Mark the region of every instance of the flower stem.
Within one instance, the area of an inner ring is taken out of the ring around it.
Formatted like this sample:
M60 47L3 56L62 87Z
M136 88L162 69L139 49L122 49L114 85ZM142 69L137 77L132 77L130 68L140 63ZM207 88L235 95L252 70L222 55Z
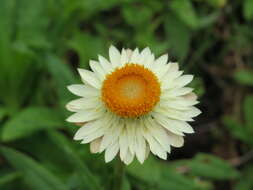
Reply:
M125 166L123 162L119 159L117 159L117 161L114 166L114 175L112 183L112 190L121 190L122 188L125 172Z

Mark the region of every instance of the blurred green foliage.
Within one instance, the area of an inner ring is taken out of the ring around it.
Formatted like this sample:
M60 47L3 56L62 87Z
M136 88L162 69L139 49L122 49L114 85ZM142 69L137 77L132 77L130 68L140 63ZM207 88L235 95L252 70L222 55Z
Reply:
M203 111L201 122L196 122L196 130L194 147L203 141L201 128L209 131L204 137L210 140L211 147L206 145L204 153L199 152L198 148L188 148L183 156L163 162L151 157L142 165L136 162L129 166L124 177L123 190L149 190L153 189L164 190L203 190L224 189L247 190L253 189L253 168L252 159L253 139L253 69L252 65L253 47L253 0L232 1L214 0L96 0L1 0L0 5L0 142L0 189L7 190L77 190L81 189L96 190L110 189L114 162L105 165L102 155L91 155L87 146L71 140L76 127L64 122L68 114L63 106L74 97L67 92L66 85L81 82L76 73L76 67L88 68L88 60L97 58L97 54L106 55L110 43L120 47L133 48L137 46L141 48L148 46L158 55L168 52L171 60L179 62L186 73L193 73L196 77L192 84L203 103L199 106ZM225 143L227 138L232 148L232 154L220 151L229 149ZM215 123L214 128L208 129L209 122ZM195 156L187 155L190 150ZM214 151L217 146L222 150Z

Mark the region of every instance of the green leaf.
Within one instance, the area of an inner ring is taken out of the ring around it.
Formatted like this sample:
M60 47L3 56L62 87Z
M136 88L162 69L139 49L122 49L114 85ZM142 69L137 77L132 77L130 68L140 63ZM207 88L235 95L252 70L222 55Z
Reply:
M230 165L225 161L217 157L211 155L200 153L195 157L195 158L188 163L191 173L195 175L213 179L220 180L230 179L237 178L239 175L239 173Z
M234 119L232 116L224 116L223 118L223 122L224 124L228 129L231 134L237 138L249 144L253 145L252 135L249 132L248 134L247 128Z
M144 163L142 166L139 162L135 161L128 166L127 169L128 174L129 174L137 179L141 180L145 183L149 184L149 186L153 186L158 188L155 189L164 190L170 189L177 190L183 190L187 189L192 190L206 190L210 189L210 184L204 184L196 182L189 178L181 174L177 173L177 171L176 170L165 163L163 164L156 160L152 157L150 156Z
M217 12L214 12L208 15L202 16L199 18L199 28L205 28L215 23L220 16L220 12L216 11Z
M72 96L71 93L68 92L67 87L69 85L76 83L76 79L70 69L68 65L62 61L57 57L53 55L48 55L46 58L47 65L48 69L54 80L55 84L54 83L57 92L60 99L60 103L62 107L70 100Z
M159 181L158 186L159 186L159 190L166 190L170 189L175 190L207 190L211 189L211 188L210 184L206 183L201 183L185 176L174 171L164 170L164 179Z
M208 3L213 6L216 7L220 8L225 6L227 2L227 0L208 0Z
M47 40L47 29L49 22L49 17L45 15L46 11L45 12L46 5L45 7L46 4L44 0L32 0L34 1L27 0L24 0L20 1L15 1L17 2L16 19L17 26L16 27L16 37L18 41L22 41L26 43L26 44L30 46L39 48L43 47L47 47L46 48L50 46L50 44Z
M87 69L88 67L89 69L89 65L88 63L90 59L94 59L97 58L97 54L101 54L104 52L105 48L106 41L96 36L88 34L88 33L75 32L74 36L73 37L68 43L70 47L71 48L77 52L80 59L80 66Z
M102 185L99 185L97 176L96 176L93 174L91 172L80 158L65 136L53 131L49 131L49 136L51 139L55 144L57 146L62 149L65 155L66 159L72 164L75 169L76 167L76 173L77 171L80 181L80 182L83 186L83 188L94 189L99 190L104 189L100 186Z
M225 6L227 2L227 0L196 0L200 2L206 3L216 8L221 8Z
M23 172L25 182L34 189L39 190L68 190L65 185L64 183L63 183L54 175L40 164L29 157L28 156L13 149L1 146L0 150L9 163L15 168L20 171Z
M196 29L199 25L199 21L194 8L191 1L189 0L174 0L170 2L170 6L173 11L185 24L194 29Z
M251 164L252 165L247 165L243 171L242 170L242 175L240 179L239 179L237 184L235 185L234 189L237 190L252 190L253 188L253 165Z
M37 58L35 58L35 52L31 50L28 46L28 42L23 38L19 35L22 29L23 33L29 37L25 37L33 42L33 43L38 41L33 38L32 40L33 36L37 36L37 34L33 32L32 27L33 27L42 20L42 19L34 18L33 15L25 16L27 13L28 15L31 10L35 13L39 11L34 9L33 3L39 1L36 0L31 3L26 0L22 1L10 0L2 0L0 8L0 28L4 28L4 32L0 36L0 87L6 89L0 93L0 97L2 102L8 106L8 109L12 109L14 112L18 110L20 106L24 104L24 100L27 103L28 96L31 92L31 87L33 87L35 79L38 74L36 73L37 63ZM25 23L24 20L35 23L31 24L29 28ZM39 30L44 36L45 33ZM33 19L35 19L39 22L35 22ZM42 41L45 42L44 38ZM8 86L8 88L4 87ZM28 5L33 4L30 6Z
M141 27L142 27L150 22L152 15L152 9L151 9L148 7L147 6L135 7L131 5L127 6L124 6L123 9L123 14L124 18L127 22L129 24L136 27L136 28ZM138 14L135 13L138 12ZM134 15L136 16L133 16Z
M253 134L253 96L246 96L246 97L243 104L244 112L245 119L247 127L249 133Z
M34 132L44 129L59 127L64 124L63 120L61 116L57 110L51 109L44 107L28 107L15 115L9 120L7 121L3 127L2 136L2 140L5 141L10 141L25 137L33 133Z
M241 84L246 85L253 86L253 71L249 70L239 70L235 72L234 75L235 80Z
M190 87L194 88L194 92L198 95L196 96L202 97L200 96L204 95L205 91L205 88L204 83L202 79L203 78L197 77L196 76L189 86Z
M165 21L164 27L165 27L166 34L168 39L169 47L171 48L172 52L175 52L175 55L179 57L181 60L185 58L187 55L189 50L191 37L191 32L188 26L172 14L169 14L169 15Z
M243 15L245 19L250 20L253 18L253 1L251 0L244 0L243 3Z
M131 190L131 186L127 177L125 176L124 175L122 187L121 189L124 190Z
M2 119L6 116L7 112L5 108L4 107L0 107L0 123Z
M154 53L157 55L162 54L167 51L168 46L168 42L166 41L162 41L157 38L154 33L155 32L151 32L156 26L149 25L141 30L138 31L135 37L136 37L135 41L140 47L144 47L147 46L148 43Z
M6 174L1 176L0 179L0 187L8 183L10 183L17 179L18 177L19 179L22 175L22 173L18 172L10 172L12 173L8 173Z
M0 64L1 68L0 70L1 74L0 75L1 78L0 83L3 79L2 78L7 70L8 65L11 61L12 58L10 48L11 50L11 45L10 38L12 34L12 26L14 19L13 21L15 6L15 1L13 0L1 0L0 13L0 28L5 30L3 31L5 32L1 32L0 39Z
M156 183L160 178L162 173L161 172L161 167L160 169L158 162L153 158L155 157L150 156L144 163L142 166L139 162L136 161L136 160L127 167L127 172L131 175L135 177L144 181L146 181L150 183ZM150 175L150 171L152 171L152 175Z

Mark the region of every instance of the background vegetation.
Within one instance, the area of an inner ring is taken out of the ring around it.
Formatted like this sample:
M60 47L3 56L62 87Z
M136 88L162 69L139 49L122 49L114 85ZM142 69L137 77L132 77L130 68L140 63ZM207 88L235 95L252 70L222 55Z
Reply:
M202 103L198 106L204 113L193 123L196 133L187 136L185 146L180 149L173 149L168 161L162 161L151 156L143 165L136 163L130 165L124 178L124 190L226 190L253 190L253 184L253 69L252 65L253 47L253 0L174 0L168 1L158 0L1 0L0 5L0 141L0 190L7 190L102 190L109 189L112 178L114 162L105 165L102 155L90 155L88 145L80 145L72 140L73 134L78 128L63 121L69 114L63 106L74 97L65 89L68 84L81 83L76 71L76 67L88 68L88 59L95 59L98 53L106 56L110 44L114 44L119 48L126 47L130 48L150 46L157 55L168 52L171 60L178 61L185 72L194 74L196 77L192 85L198 94Z

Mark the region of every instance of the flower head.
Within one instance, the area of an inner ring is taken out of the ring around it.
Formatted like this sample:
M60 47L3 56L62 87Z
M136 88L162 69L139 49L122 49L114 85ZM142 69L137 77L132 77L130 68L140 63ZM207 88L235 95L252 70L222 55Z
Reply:
M150 151L155 155L163 159L167 159L167 155L171 150L171 146L176 147L181 147L184 142L184 133L194 133L193 128L187 123L202 112L194 106L198 103L197 96L193 93L193 89L185 86L192 81L193 75L182 75L183 71L179 71L178 64L169 62L167 53L156 59L148 47L139 52L137 48L133 51L128 49L122 49L121 53L112 45L109 50L109 61L100 55L97 61L90 61L90 67L92 71L82 69L78 69L79 73L84 84L75 84L67 87L74 94L81 97L68 103L65 108L75 113L66 120L75 123L84 123L74 136L74 140L81 140L81 144L90 143L91 152L96 153L105 151L105 161L109 162L119 153L121 160L126 164L131 163L136 155L139 162L143 163L148 156Z

